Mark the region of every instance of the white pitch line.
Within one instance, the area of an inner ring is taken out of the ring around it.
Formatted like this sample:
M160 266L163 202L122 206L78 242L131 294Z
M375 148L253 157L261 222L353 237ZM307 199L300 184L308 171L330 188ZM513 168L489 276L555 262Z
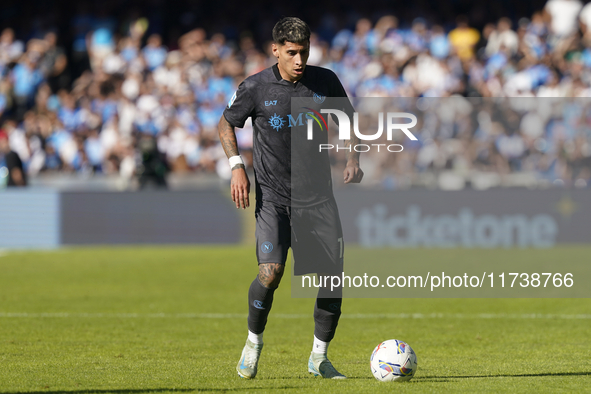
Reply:
M550 319L577 320L587 320L591 319L591 314L507 314L501 313L497 314L491 313L473 314L421 313L403 314L369 314L365 313L357 314L345 314L340 317L344 319L446 319L450 318L457 319ZM248 316L244 314L200 313L182 313L178 314L168 313L56 313L0 312L0 318L122 318L126 319L147 318L208 319L244 319ZM286 319L304 319L311 318L312 314L282 314L278 313L272 315L273 318Z

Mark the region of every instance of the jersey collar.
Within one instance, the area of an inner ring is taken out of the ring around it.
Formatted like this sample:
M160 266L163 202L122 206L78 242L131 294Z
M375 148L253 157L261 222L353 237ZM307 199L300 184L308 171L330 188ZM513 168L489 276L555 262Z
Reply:
M283 79L278 68L278 63L276 63L276 64L272 66L272 70L278 82L284 81L289 84L295 86L302 82L303 78L304 79L306 75L307 66L304 70L303 76L299 80L294 83L291 82Z
M282 79L280 72L278 68L278 63L277 63L271 67L275 76L277 80L277 81L281 81Z

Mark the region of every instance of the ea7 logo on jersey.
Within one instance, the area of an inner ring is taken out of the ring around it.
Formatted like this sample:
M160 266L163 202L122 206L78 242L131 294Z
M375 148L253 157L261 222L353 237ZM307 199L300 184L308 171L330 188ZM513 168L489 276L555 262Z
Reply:
M277 100L272 100L268 101L265 101L265 106L275 106L277 104Z

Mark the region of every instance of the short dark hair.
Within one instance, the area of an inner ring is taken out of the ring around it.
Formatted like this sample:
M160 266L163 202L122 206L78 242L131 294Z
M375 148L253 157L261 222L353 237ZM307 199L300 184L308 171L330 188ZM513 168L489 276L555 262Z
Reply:
M300 44L309 42L310 38L310 28L305 22L298 18L294 17L285 17L277 22L273 29L273 39L276 44L284 45L286 41Z

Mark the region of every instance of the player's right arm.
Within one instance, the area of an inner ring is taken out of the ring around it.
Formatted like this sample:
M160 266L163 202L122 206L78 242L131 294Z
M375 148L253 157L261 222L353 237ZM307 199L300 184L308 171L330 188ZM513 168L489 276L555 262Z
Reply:
M231 194L232 200L236 203L236 207L246 209L249 205L250 182L247 173L246 173L244 164L237 164L230 170L232 171L231 182ZM236 136L234 127L228 123L223 114L218 125L218 133L223 148L228 158L239 155Z
M226 107L218 125L218 131L220 140L223 148L228 158L239 155L235 131L235 127L242 128L247 118L252 117L254 125L254 115L255 106L254 102L251 98L250 91L254 85L247 79L241 83ZM236 207L246 209L249 205L249 201L250 183L243 164L237 164L232 167L231 188L231 192L232 200L236 203Z

